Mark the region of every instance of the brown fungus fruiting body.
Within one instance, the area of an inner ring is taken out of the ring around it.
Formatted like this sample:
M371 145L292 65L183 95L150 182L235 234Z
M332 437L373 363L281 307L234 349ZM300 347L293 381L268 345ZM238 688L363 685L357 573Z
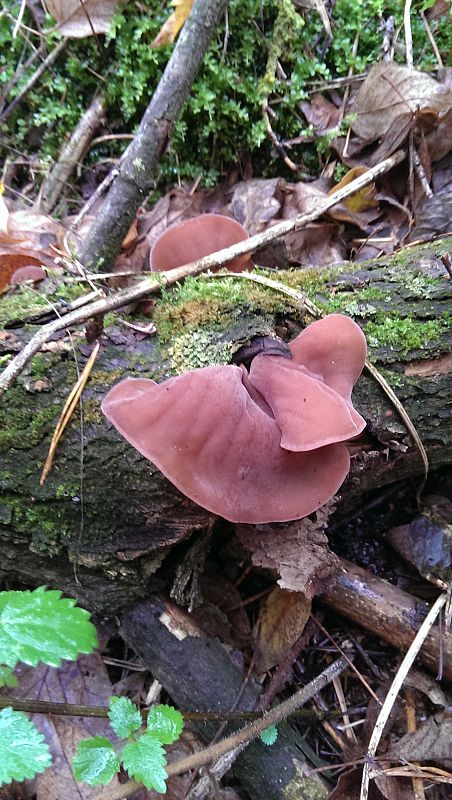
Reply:
M150 251L150 270L156 272L178 267L193 262L227 247L248 239L248 234L242 225L230 217L218 214L206 213L170 226L158 237ZM239 272L250 269L254 266L251 261L251 254L247 253L234 259L223 265L228 271Z
M359 327L347 317L332 315L308 327L290 345L294 359L262 354L253 359L249 373L243 366L219 366L190 371L159 384L151 380L127 378L109 391L102 404L103 412L128 442L153 463L187 496L210 511L233 522L266 523L296 519L314 512L336 493L349 471L350 460L345 441L361 432L366 423L351 405L351 390L363 367L366 351L365 339ZM349 353L342 353L342 338ZM323 346L320 340L327 342L330 349Z

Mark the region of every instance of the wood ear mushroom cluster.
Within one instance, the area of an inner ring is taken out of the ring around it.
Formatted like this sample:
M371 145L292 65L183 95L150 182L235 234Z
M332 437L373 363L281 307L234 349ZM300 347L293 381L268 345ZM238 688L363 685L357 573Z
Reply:
M102 402L103 412L125 439L154 464L188 497L210 511L231 521L256 524L287 521L303 517L318 509L336 493L349 471L350 459L345 441L359 434L365 427L365 421L352 406L351 391L363 368L366 355L365 338L359 326L347 317L333 314L310 325L290 344L291 360L280 356L260 354L252 362L249 372L242 366L215 366L187 372L158 384L151 380L127 378L111 389Z

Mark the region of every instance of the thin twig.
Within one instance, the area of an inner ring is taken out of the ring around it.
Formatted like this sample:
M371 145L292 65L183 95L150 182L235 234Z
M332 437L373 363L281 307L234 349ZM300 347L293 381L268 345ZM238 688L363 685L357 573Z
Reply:
M168 765L167 771L168 777L174 776L190 770L198 768L218 759L233 749L247 744L269 726L280 722L296 709L308 702L313 696L323 689L336 677L341 674L348 665L344 658L339 658L306 686L299 690L289 698L273 708L261 718L245 726L235 733L218 742L213 746L197 752ZM93 800L122 800L142 788L142 784L132 779L126 784L99 796Z
M404 9L404 29L405 35L406 57L406 63L408 67L413 68L413 46L411 24L410 14L411 10L412 0L405 0Z
M433 51L437 61L438 68L442 69L444 67L441 55L426 17L424 11L420 10L422 11L419 12L425 28L428 37Z
M375 773L371 769L382 734L396 699L416 657L432 627L445 604L447 597L446 593L442 593L437 599L419 629L413 641L400 666L386 697L375 724L369 743L366 758L364 762L360 796L360 800L367 800L370 779Z
M12 697L0 696L0 709L11 707L15 710L48 715L85 717L94 718L108 718L110 711L109 706L95 706L80 704L64 703ZM186 711L180 711L186 721L243 722L262 718L264 711ZM296 709L287 717L317 722L328 718L335 719L342 716L342 712L338 709L334 710L321 711L311 709ZM348 708L349 713L362 714L365 709L361 707ZM140 709L143 720L147 719L150 709ZM131 665L126 662L121 662L121 666L131 669ZM111 662L107 659L103 659L106 664ZM139 669L146 670L145 666ZM117 662L112 665L117 666Z
M298 230L321 216L332 207L374 181L379 176L387 172L402 161L406 155L405 150L399 150L390 157L319 202L314 210L289 220L284 221L263 232L187 265L153 275L140 282L135 286L119 291L107 298L99 300L81 310L67 314L63 319L50 322L37 332L0 375L0 396L14 381L28 362L46 341L56 333L71 326L83 323L94 316L108 312L149 295L158 293L163 287L172 285L188 276L195 276L210 269L216 269L240 255L259 249L279 236Z
M19 104L23 98L35 85L39 80L44 72L53 64L67 44L68 40L66 37L55 47L41 63L29 80L3 112L0 115L0 120L5 121Z

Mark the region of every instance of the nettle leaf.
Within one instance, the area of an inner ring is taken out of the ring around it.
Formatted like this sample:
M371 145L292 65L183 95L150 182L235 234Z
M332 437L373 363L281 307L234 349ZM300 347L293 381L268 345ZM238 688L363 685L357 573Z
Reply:
M167 773L165 768L166 764L165 753L161 744L152 734L147 731L138 740L126 744L122 752L122 763L130 776L143 783L146 788L155 790L163 795L166 791L166 785Z
M106 737L97 736L92 738L81 741L72 760L72 765L75 778L88 784L94 786L101 784L106 784L112 780L119 770L119 759L111 743Z
M171 744L179 738L183 728L184 722L182 714L173 707L163 704L154 706L150 709L147 720L147 732L151 734L156 739L163 744Z
M278 730L276 725L271 725L260 733L260 738L263 743L269 746L273 745L276 741L278 736Z
M0 666L0 688L5 686L10 687L14 687L18 685L18 681L16 677L13 673L13 668L1 665Z
M112 728L117 735L122 738L127 738L141 727L142 723L142 718L140 712L137 707L129 698L112 696L109 700L110 710L108 714Z
M75 660L79 653L91 653L97 645L97 637L95 628L89 620L90 614L84 609L75 606L76 600L69 598L62 598L60 591L40 587L33 591L18 591L0 592L0 661L13 668L19 660L34 666L41 661L52 666L59 667L62 659Z
M44 771L51 764L52 758L48 747L42 735L23 712L14 711L10 706L0 711L0 785L7 784L14 780L22 781Z

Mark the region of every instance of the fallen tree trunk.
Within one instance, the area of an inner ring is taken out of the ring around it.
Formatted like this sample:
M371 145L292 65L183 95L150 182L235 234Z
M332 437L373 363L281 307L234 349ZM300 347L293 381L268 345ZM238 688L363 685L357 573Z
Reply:
M199 279L157 301L153 314L161 336L152 338L118 324L117 318L110 314L101 341L101 350L84 393L83 428L76 412L59 446L52 471L43 487L39 485L40 474L61 407L77 376L67 342L50 342L5 394L0 415L0 535L2 546L1 575L62 587L96 612L113 613L147 592L165 553L172 544L212 523L212 515L187 500L153 467L115 433L100 413L100 400L110 386L128 374L162 379L184 369L229 361L233 352L253 335L274 331L290 340L310 318L302 307L280 293L239 279ZM303 291L326 312L341 311L361 322L368 337L371 359L395 390L425 444L432 469L452 461L452 434L450 428L451 333L449 311L452 285L437 255L440 243L422 248L411 249L384 260L326 270L279 273L277 279ZM355 390L355 405L368 421L368 431L354 454L350 477L341 491L343 508L359 505L365 492L408 477L415 485L423 470L422 459L398 413L371 375L363 374ZM2 352L15 351L30 335L30 326L3 330L0 345ZM90 352L82 337L73 336L81 366ZM8 320L6 299L1 315Z
M159 680L179 707L192 707L199 711L220 710L227 712L231 710L247 711L255 709L260 693L260 686L252 677L248 682L242 667L235 663L219 640L206 636L193 619L175 606L156 596L149 601L140 604L123 616L120 633L140 656L155 678ZM297 797L304 800L325 798L328 793L323 780L316 774L309 776L310 768L303 757L304 745L302 736L288 725L282 725L275 745L271 749L257 741L252 742L238 757L232 768L234 774L254 800L281 800L288 797ZM218 729L218 723L204 722L194 725L205 741L210 741ZM227 733L231 733L234 728L228 727Z

